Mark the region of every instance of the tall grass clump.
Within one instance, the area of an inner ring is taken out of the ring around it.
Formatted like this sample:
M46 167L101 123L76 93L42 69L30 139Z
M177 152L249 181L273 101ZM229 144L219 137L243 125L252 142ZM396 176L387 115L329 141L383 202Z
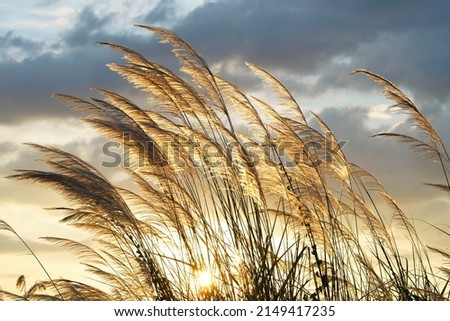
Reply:
M444 277L435 274L429 262L427 249L421 242L413 224L376 178L364 169L348 160L332 131L318 115L312 114L313 127L289 91L268 72L253 64L247 65L275 94L277 102L273 105L254 97L248 97L236 86L212 72L203 58L179 36L159 27L140 25L171 46L181 65L179 74L128 48L113 43L100 43L122 54L126 64L111 63L107 66L146 93L152 107L145 110L119 94L103 89L96 89L101 97L85 100L63 94L54 95L86 116L84 121L97 129L110 139L121 143L128 153L128 166L123 167L136 186L128 189L114 185L100 171L74 155L52 147L31 145L43 154L50 170L20 170L11 178L46 184L64 194L70 205L54 209L66 212L61 222L89 232L95 245L90 246L69 239L50 237L43 238L78 254L88 273L102 284L97 287L72 280L49 278L26 290L22 279L19 283L22 294L4 293L7 298L31 300L445 300L449 296ZM404 135L388 133L382 134L408 143L438 159L443 168L446 184L437 186L448 191L448 156L440 138L429 122L403 93L386 79L365 70L358 70L384 85L387 96L395 101L394 108L409 112L412 120L431 141L425 142ZM400 251L396 235L398 230L409 238L410 249L407 254ZM3 222L0 229L15 232L10 226ZM209 283L200 282L205 273L210 279Z

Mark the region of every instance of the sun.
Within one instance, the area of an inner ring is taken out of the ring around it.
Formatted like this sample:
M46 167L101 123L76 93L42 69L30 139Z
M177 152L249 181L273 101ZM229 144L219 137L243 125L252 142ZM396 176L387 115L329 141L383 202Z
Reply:
M202 270L204 271L199 271L197 278L198 282L201 287L207 287L211 286L212 282L212 279L211 272L207 270Z

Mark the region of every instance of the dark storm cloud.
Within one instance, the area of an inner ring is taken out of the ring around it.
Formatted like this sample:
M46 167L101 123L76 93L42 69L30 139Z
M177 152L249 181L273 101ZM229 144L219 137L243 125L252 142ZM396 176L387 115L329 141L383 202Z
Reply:
M110 50L95 44L95 41L107 40L122 43L127 43L126 36L111 37L101 29L112 18L108 16L101 18L97 17L90 8L85 8L79 15L77 22L72 29L62 35L62 38L52 47L63 49L63 53L57 54L51 53L37 54L20 62L0 61L0 123L11 123L36 118L62 117L75 114L50 96L56 92L61 92L84 97L92 95L88 88L97 87L104 87L115 90L124 85L124 81L106 68L105 64L118 59ZM1 43L4 43L3 52L7 46L18 45L25 47L30 54L36 49L37 44L30 40L14 37L12 33L8 31L0 40L7 39ZM135 40L128 43L136 44Z
M416 91L422 95L427 95L441 101L447 100L450 85L449 66L450 46L448 42L450 31L448 19L450 11L450 3L446 1L358 1L354 0L334 1L286 1L263 0L259 1L222 1L207 3L195 10L173 29L190 42L212 61L217 61L238 56L274 71L279 70L297 73L300 77L317 74L319 78L316 88L311 88L313 94L322 91L329 87L344 86L342 77L348 74L353 68L367 68L382 74Z
M176 31L190 41L204 52L216 59L225 59L235 54L258 63L263 62L275 68L283 68L294 65L296 70L307 72L313 72L322 60L351 50L358 45L357 36L360 31L333 12L322 12L316 2L276 1L253 1L249 2L235 1L208 3L197 9L175 27ZM341 35L347 35L338 40L333 39L338 29Z
M244 1L208 1L180 20L173 21L177 8L173 1L162 1L155 7L142 8L142 21L131 21L129 30L112 34L108 29L120 13L99 16L90 6L81 10L72 28L62 33L59 39L53 39L53 49L59 49L59 54L37 54L19 63L10 61L0 62L0 122L13 122L34 117L60 117L68 115L68 109L48 97L54 92L64 92L85 97L89 95L88 88L96 85L118 91L128 86L104 67L107 62L118 61L118 56L95 45L94 41L108 41L124 44L140 51L163 64L176 65L169 58L167 47L152 41L150 35L131 35L132 23L172 24L173 30L193 45L213 65L235 60L245 74L223 67L219 72L248 90L260 85L243 66L244 59L253 62L274 73L294 91L298 88L302 95L317 96L328 89L347 88L363 92L376 89L376 84L347 76L353 68L367 68L383 75L412 92L427 109L440 111L449 100L450 76L447 72L450 68L450 29L448 20L450 3L446 1L362 1L358 0L328 1L317 0L289 1L264 0ZM10 32L1 36L3 51L14 44L31 53L38 52L40 44ZM313 76L314 82L307 80Z
M86 47L81 50L74 50L62 56L56 56L49 54L43 55L33 60L29 59L25 60L20 63L0 63L0 111L1 115L0 123L10 123L28 119L37 118L60 117L69 114L69 109L64 107L61 103L50 97L55 92L61 92L84 96L89 93L88 89L99 84L106 85L113 83L116 79L105 69L105 51L100 50L93 45L91 49Z

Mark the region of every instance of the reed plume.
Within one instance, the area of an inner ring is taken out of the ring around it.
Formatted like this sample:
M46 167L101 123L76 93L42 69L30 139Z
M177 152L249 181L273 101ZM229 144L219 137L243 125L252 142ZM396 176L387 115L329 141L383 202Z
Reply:
M122 54L126 64L108 64L109 68L146 93L153 108L143 109L127 98L105 89L96 89L99 97L86 100L63 94L54 95L84 115L84 121L97 129L110 139L119 142L129 151L130 163L124 169L136 186L131 189L116 186L100 171L79 158L60 149L31 144L45 156L49 171L20 170L10 178L45 184L64 194L69 204L53 210L66 212L61 222L92 233L93 247L68 239L49 237L45 240L64 247L78 255L89 273L103 285L97 287L72 280L50 278L19 294L2 291L7 298L29 300L411 300L448 299L448 290L442 290L428 260L427 249L421 243L414 226L377 179L361 167L349 161L329 126L317 114L311 114L319 129L311 125L288 89L269 72L253 64L247 64L273 91L278 100L275 106L245 94L235 85L212 72L205 61L187 42L165 28L138 25L153 33L172 48L181 65L180 73L174 72L131 49L112 43L100 43ZM367 71L359 70L387 87L386 92L398 107L411 113L411 119L429 136L430 144L407 137L384 134L410 143L444 161L449 161L444 146L429 122L399 89L387 80ZM399 251L395 230L388 223L393 217L409 238L412 258ZM211 274L211 284L199 284L198 275L205 272ZM1 222L0 229L13 231L6 223Z

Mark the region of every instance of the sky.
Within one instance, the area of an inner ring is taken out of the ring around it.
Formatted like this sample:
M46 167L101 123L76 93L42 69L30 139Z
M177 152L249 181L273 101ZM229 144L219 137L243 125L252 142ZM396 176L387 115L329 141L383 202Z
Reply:
M344 0L336 1L314 0L230 0L226 1L190 0L117 0L113 1L73 0L18 0L0 2L0 186L0 218L8 222L44 260L53 277L73 275L83 281L83 274L77 264L67 264L73 257L39 240L43 236L63 236L86 237L82 233L68 229L58 223L58 216L44 209L65 204L64 199L48 188L4 179L18 168L40 168L39 155L22 143L31 142L55 146L71 152L96 165L102 162L101 146L104 141L95 131L81 124L80 116L50 96L58 91L85 98L93 95L89 88L100 87L115 91L139 102L143 98L123 80L104 66L108 63L120 61L120 57L110 49L94 44L98 41L114 42L134 48L150 58L175 69L177 65L166 46L157 43L150 33L136 28L132 24L149 24L169 28L193 45L207 61L213 71L237 84L245 93L268 97L267 90L245 65L245 60L261 66L280 79L291 91L304 110L318 113L328 124L339 139L348 141L344 147L349 159L374 173L387 188L408 215L417 219L424 219L442 227L449 222L450 205L448 196L421 183L443 183L437 164L421 159L408 148L371 136L379 132L393 130L409 132L404 117L393 115L386 110L390 102L385 99L379 86L360 75L349 75L356 68L365 68L384 76L395 83L410 96L432 123L448 147L450 143L450 23L450 2L443 0ZM21 243L9 234L0 233L0 286L11 290L19 274L25 274L31 283L46 277ZM449 247L449 241L418 221L425 243L445 249ZM124 176L118 175L112 179L120 183Z

